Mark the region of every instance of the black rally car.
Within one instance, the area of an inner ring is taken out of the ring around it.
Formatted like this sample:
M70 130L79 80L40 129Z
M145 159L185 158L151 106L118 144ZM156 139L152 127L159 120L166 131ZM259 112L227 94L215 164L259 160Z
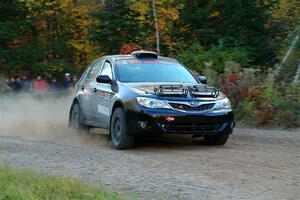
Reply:
M76 91L73 102L71 106L69 118L69 125L77 131L86 130L90 128L103 128L108 129L111 137L113 147L117 149L123 149L132 148L136 135L145 134L177 133L188 134L204 137L205 143L213 145L221 145L225 144L234 127L234 115L228 98L216 88L207 86L205 77L196 78L190 71L175 59L157 56L156 52L138 51L128 55L123 55L105 56L98 59L91 63L78 82L76 86Z

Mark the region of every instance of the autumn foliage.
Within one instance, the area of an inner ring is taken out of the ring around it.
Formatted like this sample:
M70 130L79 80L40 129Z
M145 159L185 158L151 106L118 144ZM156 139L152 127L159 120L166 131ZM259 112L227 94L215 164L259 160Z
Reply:
M126 44L122 45L122 46L120 50L120 54L129 54L133 52L134 51L141 50L141 47L139 45L130 43L128 44Z
M244 68L251 65L260 66L273 66L278 56L282 55L283 42L299 23L300 3L296 0L288 0L265 1L223 0L212 1L206 0L157 0L153 1L145 0L138 1L116 0L105 1L93 0L38 0L5 0L0 2L0 72L10 75L26 72L32 75L41 73L47 77L67 71L74 73L80 72L95 58L105 54L129 53L134 50L143 49L156 50L156 39L153 14L153 2L155 2L158 21L161 55L183 58L187 57L181 53L192 54L197 58L182 59L187 65L192 59L199 67L205 62L213 62L217 71L222 71L226 61L231 60L241 63ZM195 51L206 54L205 56L195 55ZM201 70L196 66L197 70Z

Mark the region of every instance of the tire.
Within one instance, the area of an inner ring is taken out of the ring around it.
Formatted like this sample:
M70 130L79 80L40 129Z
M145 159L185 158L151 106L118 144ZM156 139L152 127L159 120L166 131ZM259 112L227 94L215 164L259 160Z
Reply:
M224 145L227 141L229 137L229 134L222 134L220 135L208 136L204 136L204 143L207 145Z
M133 148L135 138L133 135L129 135L127 132L126 120L125 119L124 109L122 108L116 108L114 112L111 120L110 129L110 134L112 142L112 145L114 149L119 149L117 150L125 149L129 149Z
M82 116L81 115L80 107L79 107L78 103L75 103L72 108L71 113L71 119L70 124L72 129L78 134L85 133L89 131L89 127L82 124L81 125L81 120L80 120Z

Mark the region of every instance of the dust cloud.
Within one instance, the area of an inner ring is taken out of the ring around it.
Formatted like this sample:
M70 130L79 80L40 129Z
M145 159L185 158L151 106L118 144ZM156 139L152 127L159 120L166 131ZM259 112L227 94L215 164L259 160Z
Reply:
M99 141L99 135L93 134L88 134L78 135L68 127L68 119L69 111L72 100L72 95L59 95L45 94L47 95L16 94L6 95L0 94L0 135L4 136L21 137L30 139L45 140L59 143L78 144L97 144Z

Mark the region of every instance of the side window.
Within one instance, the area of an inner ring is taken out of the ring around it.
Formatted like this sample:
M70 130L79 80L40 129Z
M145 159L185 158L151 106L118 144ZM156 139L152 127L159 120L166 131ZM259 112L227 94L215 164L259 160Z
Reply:
M104 61L105 60L99 60L101 61L97 61L92 68L88 76L87 77L87 78L92 80L96 80L97 75L101 72L100 71L102 68Z
M81 76L78 82L80 82L85 79L91 68L92 67L88 67Z
M101 73L101 75L106 75L110 77L112 80L112 68L111 63L107 62L105 62L103 69Z

